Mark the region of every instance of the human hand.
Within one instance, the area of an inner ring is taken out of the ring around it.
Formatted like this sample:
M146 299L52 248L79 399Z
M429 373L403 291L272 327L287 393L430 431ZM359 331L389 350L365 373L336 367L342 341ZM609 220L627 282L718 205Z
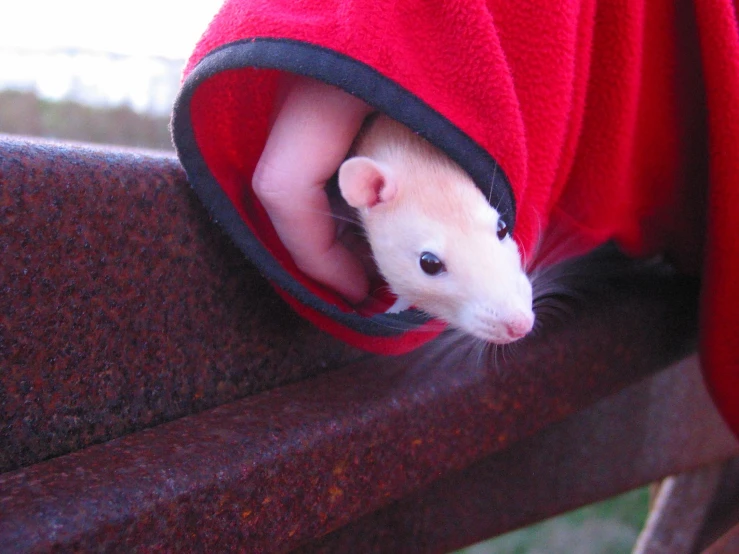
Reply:
M253 189L267 212L278 235L299 268L309 276L335 290L352 303L358 303L367 296L369 285L367 276L359 258L350 252L336 237L336 227L324 188L328 179L334 174L345 158L366 116L371 112L371 108L362 101L335 87L305 77L286 77L283 86L282 102L277 106L273 125L253 177Z

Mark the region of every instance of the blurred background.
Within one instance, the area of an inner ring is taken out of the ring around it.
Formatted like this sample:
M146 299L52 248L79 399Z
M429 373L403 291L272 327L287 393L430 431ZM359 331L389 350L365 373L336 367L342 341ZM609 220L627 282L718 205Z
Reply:
M168 127L170 111L178 90L181 71L196 42L221 4L221 0L204 0L186 4L172 0L130 0L124 4L86 0L27 0L6 4L0 10L0 133L157 149L172 151ZM648 493L643 489L460 551L469 554L620 554L629 552L646 517Z
M222 0L203 0L186 4L169 0L130 0L124 4L84 0L27 0L23 2L6 3L0 10L0 133L29 135L50 138L171 150L168 128L169 114L178 89L181 71L196 42L220 6Z

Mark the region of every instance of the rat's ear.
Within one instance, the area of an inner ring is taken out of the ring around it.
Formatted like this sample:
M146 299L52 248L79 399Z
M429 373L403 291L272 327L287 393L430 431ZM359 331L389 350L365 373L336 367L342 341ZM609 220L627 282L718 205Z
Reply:
M345 161L339 169L338 180L340 190L342 195L349 205L356 208L370 208L381 202L387 202L395 196L396 187L387 167L367 157L354 157Z

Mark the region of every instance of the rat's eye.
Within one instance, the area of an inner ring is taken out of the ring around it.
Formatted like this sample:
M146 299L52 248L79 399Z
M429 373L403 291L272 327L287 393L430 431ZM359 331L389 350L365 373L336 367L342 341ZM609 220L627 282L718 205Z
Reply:
M502 241L509 233L507 224L501 219L499 219L497 225L497 237Z
M445 266L441 260L434 254L429 252L423 252L420 257L420 268L427 274L433 276L440 274L446 270Z

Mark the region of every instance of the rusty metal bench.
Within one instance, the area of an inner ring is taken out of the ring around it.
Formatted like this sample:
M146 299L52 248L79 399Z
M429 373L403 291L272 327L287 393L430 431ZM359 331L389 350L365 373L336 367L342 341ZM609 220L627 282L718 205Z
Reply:
M510 356L483 365L467 352L430 348L399 358L376 358L344 346L293 315L204 212L174 158L147 153L41 143L3 137L0 141L0 510L0 551L91 550L301 552L444 552L672 475L728 460L739 453L739 447L718 418L703 388L694 354L697 283L665 272L633 275L605 288L594 288L563 325L554 321ZM715 504L690 536L708 546L723 521L723 542L738 534L724 516L739 490L729 464L701 505Z

